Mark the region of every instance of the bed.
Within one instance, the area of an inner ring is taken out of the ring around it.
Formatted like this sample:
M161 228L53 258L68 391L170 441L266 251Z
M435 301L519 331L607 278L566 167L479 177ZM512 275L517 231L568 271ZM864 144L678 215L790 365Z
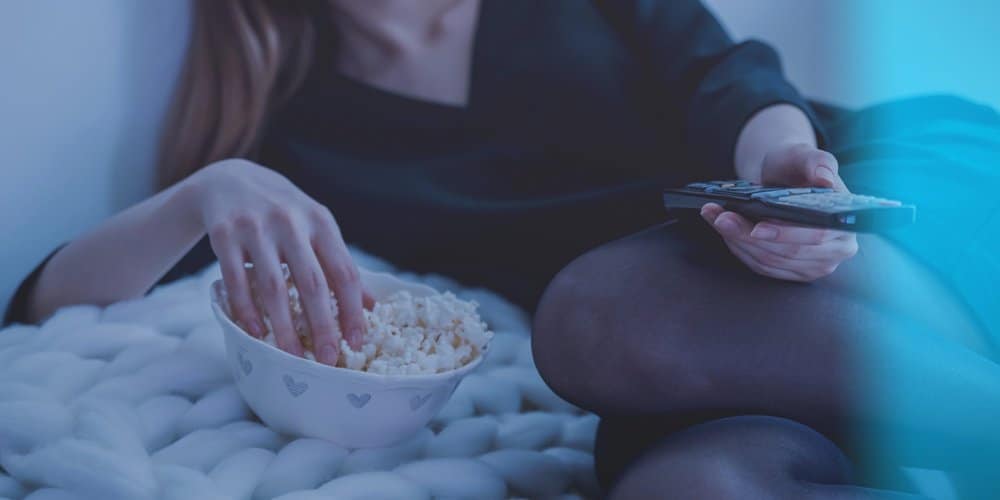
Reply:
M82 306L63 309L40 326L14 326L0 332L0 498L59 499L243 499L280 498L284 500L328 498L590 498L598 495L593 469L592 449L597 418L560 399L543 382L531 359L528 315L489 291L464 288L440 276L401 275L480 302L483 317L497 333L486 361L463 381L441 413L420 433L391 448L349 450L325 441L281 435L264 426L243 403L225 366L222 333L209 307L209 284L220 276L217 265L197 275L156 289L146 297L103 308ZM359 265L375 270L395 271L384 261L357 253Z

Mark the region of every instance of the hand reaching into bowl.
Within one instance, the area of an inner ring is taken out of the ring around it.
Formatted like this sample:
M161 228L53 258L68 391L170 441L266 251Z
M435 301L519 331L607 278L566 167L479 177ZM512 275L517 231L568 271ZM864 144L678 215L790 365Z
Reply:
M303 351L289 308L288 291L281 264L286 262L298 290L301 304L312 335L313 352L321 363L335 365L339 355L338 329L353 348L359 346L365 333L366 323L363 311L364 304L371 301L364 293L358 270L349 253L334 216L326 207L313 200L280 174L245 160L234 159L215 163L199 171L191 177L202 222L208 233L212 248L219 260L232 315L249 333L261 339L268 332L263 319L268 318L279 348L300 357ZM336 295L339 315L337 320L331 308L331 291ZM252 286L260 299L260 309L254 304ZM245 266L248 261L253 263L253 272L249 273ZM338 319L340 329L333 327Z

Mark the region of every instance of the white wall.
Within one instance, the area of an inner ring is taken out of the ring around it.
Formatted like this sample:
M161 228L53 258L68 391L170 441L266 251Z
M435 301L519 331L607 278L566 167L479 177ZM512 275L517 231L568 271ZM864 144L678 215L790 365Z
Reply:
M997 24L1000 19L1000 0L964 0L953 2L937 0L703 0L716 10L735 38L757 37L773 43L781 53L791 80L811 96L850 106L858 107L905 96L944 92L957 94L1000 108L1000 42L997 37Z
M0 181L0 263L0 307L6 304L17 283L51 249L151 191L154 138L180 61L187 29L187 2L176 0L88 0L82 3L59 0L21 0L0 3Z
M856 75L847 91L847 97L864 102L873 102L931 92L953 93L1000 108L1000 41L998 27L1000 20L1000 1L994 0L840 0L851 7L841 10L839 23L845 49L837 66Z
M838 19L837 13L842 7L842 0L703 0L717 15L735 39L740 40L751 38L762 39L778 49L790 80L810 96L839 100L845 95L845 90L832 64L822 62L834 59L837 53L837 45L832 34L838 28L830 21Z

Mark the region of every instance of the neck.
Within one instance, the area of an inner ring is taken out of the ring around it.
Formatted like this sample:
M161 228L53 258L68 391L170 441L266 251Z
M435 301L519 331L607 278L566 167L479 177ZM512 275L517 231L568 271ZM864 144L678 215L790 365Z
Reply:
M458 6L471 0L329 0L333 8L336 25L341 32L342 37L350 38L353 43L361 42L388 55L404 53L414 46L437 38L448 29L448 15Z

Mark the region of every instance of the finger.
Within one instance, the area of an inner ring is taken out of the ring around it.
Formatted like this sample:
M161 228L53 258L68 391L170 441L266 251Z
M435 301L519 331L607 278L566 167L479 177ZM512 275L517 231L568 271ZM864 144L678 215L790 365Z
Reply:
M806 171L809 177L808 182L808 186L826 187L846 191L846 187L841 179L839 175L839 163L833 154L819 149L815 149L806 154L805 161L805 165Z
M811 186L809 173L806 168L807 158L810 153L816 149L813 145L803 143L790 146L783 147L771 152L765 157L761 174L762 184L772 186Z
M843 259L835 258L830 258L815 260L801 260L789 258L769 251L757 245L749 244L739 241L729 242L737 246L747 254L753 257L755 261L768 268L782 270L793 274L799 277L801 281L811 281L832 273Z
M789 259L793 261L814 262L839 262L854 256L857 251L856 237L846 236L842 238L838 238L815 245L777 243L766 241L757 240L753 238L746 240L740 239L741 242L761 249L777 256Z
M340 336L331 304L330 291L322 268L307 237L285 240L291 242L282 251L288 264L300 298L311 332L313 353L320 362L335 367L338 361Z
M810 281L830 273L835 269L839 261L796 261L783 256L774 254L751 243L750 233L753 228L753 224L745 218L733 212L724 212L715 218L714 226L725 240L731 251L753 269L760 274L781 279L796 281Z
M838 191L848 191L839 174L839 163L835 156L828 152L808 145L803 144L781 150L778 154L769 155L765 160L765 167L762 172L762 181L768 185L781 185L831 188Z
M210 244L219 261L231 315L234 319L254 337L260 339L266 335L266 329L252 298L247 272L244 265L245 253L235 240L228 229L221 227L210 232Z
M750 233L751 238L761 241L768 241L778 243L806 245L819 245L839 238L843 239L851 237L851 233L836 230L797 225L776 221L761 221L753 227Z
M344 337L352 348L359 348L366 331L360 274L349 253L339 231L334 227L326 227L317 232L314 238L314 250L331 288L337 300L340 324Z
M750 269L756 273L764 276L791 281L802 281L801 277L786 270L775 268L760 262L751 254L746 251L740 243L732 243L727 241L726 244L732 253Z
M750 221L736 213L724 211L714 219L713 226L726 240L739 241L772 254L777 257L792 261L804 261L795 265L813 266L808 262L815 261L820 265L830 262L838 262L855 255L857 248L853 233L789 225L779 222L760 223L753 225ZM767 236L769 231L777 231L773 240L766 240L761 236ZM708 209L709 217L712 210Z
M362 301L362 305L364 309L370 311L374 308L376 301L375 297L369 290L365 277L366 271L362 271L361 274L361 285Z
M780 269L772 269L758 261L755 257L743 250L738 242L742 232L744 237L749 234L749 230L745 228L741 229L742 223L738 214L727 212L720 206L712 202L702 207L702 215L724 239L731 252L752 270L760 274L780 279L786 279L799 280L799 277Z
M754 225L744 217L734 212L724 211L716 217L713 223L713 227L726 239L739 239L744 240L748 239Z
M770 262L766 262L753 252L750 246L739 242L732 242L726 241L727 245L732 253L736 256L753 271L759 274L770 277L789 281L802 282L812 281L796 270L788 269L774 265Z
M374 297L367 289L363 289L362 299L363 307L367 310L371 311L374 308L376 301Z
M282 272L278 253L272 245L260 238L256 238L249 246L254 265L254 273L258 292L274 333L276 342L279 348L294 355L302 357L303 353L302 347L297 334L292 324L288 293L286 282Z
M714 224L715 220L719 215L725 211L723 207L715 203L706 203L702 208L700 212L701 216L710 224Z

